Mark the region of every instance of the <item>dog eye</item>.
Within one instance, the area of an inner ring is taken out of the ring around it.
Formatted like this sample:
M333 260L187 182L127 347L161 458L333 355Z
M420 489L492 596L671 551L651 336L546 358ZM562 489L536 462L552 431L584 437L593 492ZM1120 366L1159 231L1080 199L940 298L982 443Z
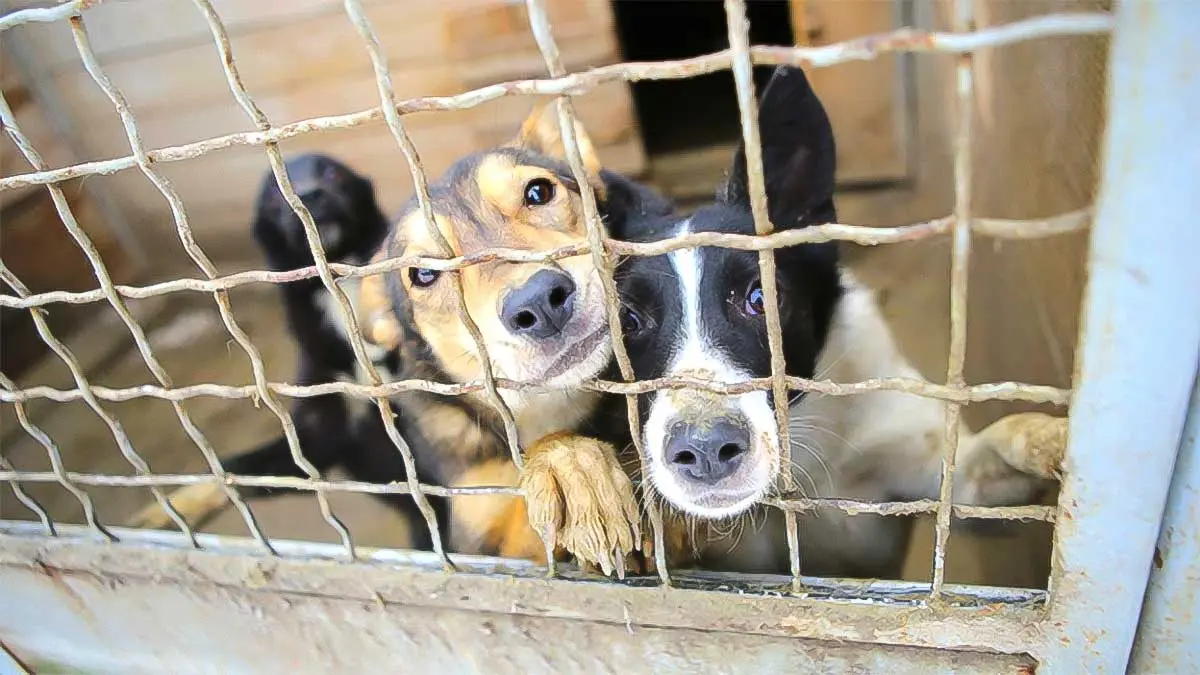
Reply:
M547 204L553 199L555 191L554 184L549 180L545 178L537 178L532 180L525 186L524 199L526 206L539 206Z
M765 313L764 296L760 281L755 280L749 287L745 295L743 311L747 316L757 316Z
M643 321L640 315L634 310L628 307L622 307L620 314L622 331L626 337L634 336L641 332L643 325Z
M410 282L413 286L422 288L431 286L440 277L440 272L436 270L425 268L409 268L408 273Z

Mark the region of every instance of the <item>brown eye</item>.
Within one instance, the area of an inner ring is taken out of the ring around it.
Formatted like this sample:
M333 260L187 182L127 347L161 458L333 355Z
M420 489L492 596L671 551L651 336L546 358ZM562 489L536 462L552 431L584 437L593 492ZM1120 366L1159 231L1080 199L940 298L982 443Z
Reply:
M408 272L410 283L415 287L425 288L431 286L440 277L440 272L436 270L425 268L410 268Z
M537 178L532 180L525 186L524 195L524 201L526 206L539 206L547 204L553 199L555 191L554 184L549 180L545 178Z
M760 281L756 281L751 284L746 293L743 310L746 315L751 316L757 316L765 313L764 296Z

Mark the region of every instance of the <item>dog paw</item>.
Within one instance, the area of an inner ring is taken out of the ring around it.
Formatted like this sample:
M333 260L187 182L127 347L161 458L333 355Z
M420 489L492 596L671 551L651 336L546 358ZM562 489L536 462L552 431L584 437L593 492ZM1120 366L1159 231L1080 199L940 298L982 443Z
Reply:
M623 578L629 560L642 544L639 510L631 481L620 465L612 447L596 440L578 436L563 435L544 438L528 449L519 485L524 491L530 525L546 540L552 539L555 544L576 557L581 564L597 565L607 576L614 571Z
M1021 473L1049 480L1060 479L1066 449L1068 418L1055 417L1041 413L1032 412L1006 416L986 428L979 436L980 440L992 449L1010 466Z
M1001 418L974 437L972 451L962 469L964 481L956 484L956 502L987 505L1016 505L1035 503L1051 482L1060 479L1067 438L1067 419L1039 413L1020 413Z

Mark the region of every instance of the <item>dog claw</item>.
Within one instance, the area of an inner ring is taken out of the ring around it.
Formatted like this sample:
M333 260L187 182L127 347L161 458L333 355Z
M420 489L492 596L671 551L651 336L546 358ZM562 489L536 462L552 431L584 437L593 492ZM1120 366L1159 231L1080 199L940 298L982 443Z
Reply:
M593 439L577 436L553 436L535 443L527 452L520 483L524 491L530 524L536 532L553 532L558 535L555 544L574 556L581 562L597 565L607 577L615 572L623 579L626 569L626 556L636 550L640 537L637 504L630 479L621 469L614 450L609 446Z

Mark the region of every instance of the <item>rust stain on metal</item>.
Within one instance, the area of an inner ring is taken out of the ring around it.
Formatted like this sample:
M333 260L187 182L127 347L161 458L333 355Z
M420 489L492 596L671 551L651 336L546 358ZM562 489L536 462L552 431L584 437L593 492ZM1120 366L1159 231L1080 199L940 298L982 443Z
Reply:
M55 567L50 566L40 561L34 561L33 568L39 573L50 581L53 586L69 600L80 616L90 623L95 619L84 599L76 592L66 580L62 571Z
M259 563L247 568L244 579L245 586L252 589L257 589L265 587L269 584L273 577L273 570L264 568L263 563Z
M833 623L828 617L820 616L813 618L802 618L796 615L790 615L782 618L779 623L782 627L792 630L796 636L811 635L814 630L828 636L830 640L840 644L849 641L861 641L862 637L858 630Z

